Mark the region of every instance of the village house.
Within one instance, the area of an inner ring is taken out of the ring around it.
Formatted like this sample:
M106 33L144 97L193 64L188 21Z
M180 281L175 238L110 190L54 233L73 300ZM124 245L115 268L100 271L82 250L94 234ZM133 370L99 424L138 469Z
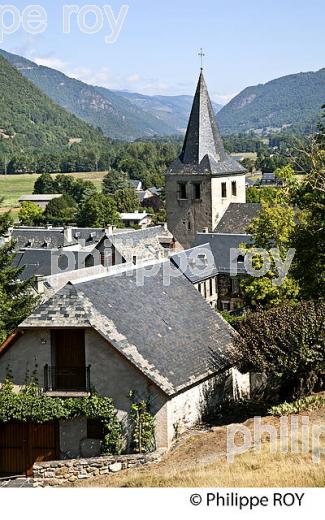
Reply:
M41 209L45 210L50 201L55 199L58 198L62 197L62 194L34 194L30 195L22 195L19 199L19 203L21 204L25 202L30 202L35 204L41 208Z
M129 229L118 229L112 226L105 228L74 228L68 226L64 228L49 227L41 228L25 227L13 228L10 232L10 238L13 242L17 251L13 265L23 269L20 278L26 281L34 276L42 277L99 265L111 266L129 261L134 262L156 260L166 256L170 250L175 250L175 242L165 226L156 226L139 230Z
M149 213L136 211L132 213L122 213L120 214L120 218L122 222L125 227L140 226L138 227L144 228L150 225L152 220L151 219L150 215L148 214Z
M150 404L150 410L155 419L155 443L158 448L170 446L176 435L200 421L205 413L224 398L225 381L231 377L231 398L238 389L233 382L230 359L234 330L205 301L189 280L178 271L168 260L143 267L136 267L125 263L125 271L106 273L70 282L49 297L25 320L21 323L16 331L0 348L0 381L4 381L10 369L15 385L23 386L27 374L36 372L40 390L50 396L74 397L88 394L93 387L99 395L113 398L119 417L126 426L130 407L128 392L133 390ZM86 419L79 419L44 425L51 430L56 443L50 453L50 458L67 458L83 456L92 447L91 455L99 454L100 443L88 443L92 430ZM8 447L0 446L0 473L13 472L16 464L22 464L9 457ZM48 447L38 446L34 457L47 461ZM168 285L164 280L164 267L168 264L172 272Z

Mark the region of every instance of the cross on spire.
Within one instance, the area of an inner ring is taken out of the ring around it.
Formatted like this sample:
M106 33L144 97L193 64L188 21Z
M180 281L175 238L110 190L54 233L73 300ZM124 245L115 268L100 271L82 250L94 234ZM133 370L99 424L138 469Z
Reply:
M200 57L201 63L201 72L203 69L203 58L205 57L205 53L204 53L202 48L201 48L199 53L198 56Z

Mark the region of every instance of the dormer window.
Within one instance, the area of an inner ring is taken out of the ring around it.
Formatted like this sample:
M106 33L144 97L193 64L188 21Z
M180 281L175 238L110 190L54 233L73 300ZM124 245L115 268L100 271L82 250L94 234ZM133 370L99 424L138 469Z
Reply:
M178 185L178 198L181 199L187 199L187 192L186 183L182 182L181 181Z

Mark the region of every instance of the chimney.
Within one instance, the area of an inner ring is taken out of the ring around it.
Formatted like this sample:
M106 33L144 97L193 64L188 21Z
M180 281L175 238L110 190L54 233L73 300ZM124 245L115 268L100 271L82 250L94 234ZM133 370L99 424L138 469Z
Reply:
M72 233L72 227L70 226L65 226L64 229L64 239L66 243L72 243L73 238Z
M37 293L39 294L43 294L44 292L44 280L43 276L37 275L35 277L35 288Z
M112 225L113 224L108 224L107 226L106 224L105 230L105 234L108 235L112 235L116 229L116 226Z

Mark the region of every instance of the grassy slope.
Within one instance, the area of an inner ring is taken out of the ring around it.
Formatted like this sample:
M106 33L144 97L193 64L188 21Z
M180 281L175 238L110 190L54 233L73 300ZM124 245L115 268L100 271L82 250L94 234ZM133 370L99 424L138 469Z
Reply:
M24 174L22 175L0 175L0 191L1 197L4 197L3 209L14 208L19 206L18 200L21 195L26 194L33 194L34 183L38 176L37 174ZM91 172L87 173L79 173L69 174L81 179L93 181L99 191L101 188L102 180L106 172Z
M233 464L228 463L225 456L226 448L226 427L220 427L201 432L194 432L182 438L176 446L168 453L160 464L149 466L139 469L130 469L114 475L98 477L87 481L78 482L75 486L82 487L219 487L323 487L325 483L325 461L323 456L319 464L312 463L311 450L306 454L278 453L270 453L269 439L265 436L263 440L261 454L250 451L236 457ZM303 412L309 416L311 424L324 424L325 416L325 408L311 412ZM262 424L271 424L279 428L279 417L265 417ZM243 423L252 430L252 418ZM242 445L242 438L238 438L238 445ZM320 442L324 446L324 439Z

